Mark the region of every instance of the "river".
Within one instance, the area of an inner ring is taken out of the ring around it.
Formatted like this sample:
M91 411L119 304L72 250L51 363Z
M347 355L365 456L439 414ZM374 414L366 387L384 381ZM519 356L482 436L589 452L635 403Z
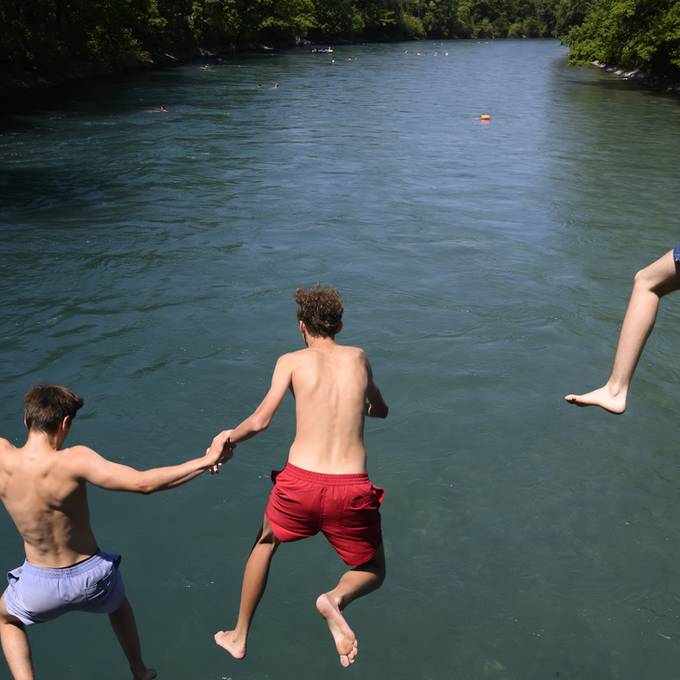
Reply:
M81 86L41 111L13 115L0 133L0 346L2 357L0 432L16 444L23 442L22 395L40 381L67 383L86 399L71 437L118 461L140 467L166 465L203 452L213 433L246 417L264 395L277 355L298 348L294 288L322 281L339 287L345 299L345 326L339 340L365 347L391 411L388 420L366 422L370 474L386 491L382 520L389 573L384 588L347 609L361 646L351 677L426 680L673 680L680 672L680 475L678 439L680 298L668 297L638 370L624 417L566 405L562 395L598 387L607 376L634 272L680 242L678 227L680 119L677 101L592 69L570 67L557 40L428 42L338 47L333 55L292 52L231 58L206 70L192 64ZM102 548L123 553L122 567L148 659L166 680L311 680L341 673L330 638L314 607L315 596L333 585L343 566L321 537L281 548L253 628L247 661L236 663L213 644L212 632L234 623L243 564L262 518L271 469L282 467L294 428L292 399L287 399L267 432L241 446L221 474L151 498L92 490L93 522ZM73 615L30 630L39 677L112 680L127 676L125 664L104 617ZM6 515L0 522L0 571L21 562L21 545Z

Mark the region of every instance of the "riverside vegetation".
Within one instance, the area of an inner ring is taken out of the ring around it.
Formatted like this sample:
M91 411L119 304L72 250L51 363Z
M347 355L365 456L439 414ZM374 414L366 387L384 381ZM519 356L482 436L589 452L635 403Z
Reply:
M0 65L3 80L27 74L52 74L76 65L89 64L112 70L145 62L154 62L168 53L194 52L200 47L233 49L263 45L288 45L305 38L314 41L365 40L397 40L427 38L513 38L562 37L571 48L570 60L580 63L594 60L647 71L653 75L680 76L680 2L673 0L0 0Z

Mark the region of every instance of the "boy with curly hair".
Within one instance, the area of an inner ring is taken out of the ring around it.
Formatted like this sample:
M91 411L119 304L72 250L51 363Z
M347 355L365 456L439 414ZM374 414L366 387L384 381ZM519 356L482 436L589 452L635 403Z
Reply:
M246 655L248 632L257 606L264 592L271 560L280 543L303 539L322 532L350 569L340 579L335 587L317 598L316 607L329 626L342 666L347 667L355 661L358 649L355 635L342 614L345 607L354 600L378 588L384 580L385 566L379 511L383 490L370 482L366 469L366 454L363 441L364 416L386 418L388 408L374 380L367 356L361 348L338 345L334 338L342 328L343 300L336 289L318 286L296 291L299 327L306 348L279 357L268 393L254 412L231 432L229 440L233 445L250 438L267 427L289 388L296 401L296 434L289 453L288 462L282 471L272 473L273 486L260 531L245 567L238 618L234 629L216 632L214 641L238 660Z

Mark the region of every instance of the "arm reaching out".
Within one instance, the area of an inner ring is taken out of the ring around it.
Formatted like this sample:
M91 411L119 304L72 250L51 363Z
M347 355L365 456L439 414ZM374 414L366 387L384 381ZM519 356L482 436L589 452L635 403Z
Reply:
M204 456L177 465L140 471L128 466L111 462L87 447L77 447L77 476L101 488L148 494L182 485L198 476L208 469L218 469L220 465L232 456L232 448L228 440L230 431L224 431L216 436Z
M371 366L367 358L366 364L368 375L368 383L366 393L366 408L365 415L370 417L385 418L387 417L389 410L388 406L384 400L380 391L374 380Z
M277 362L273 374L270 388L264 399L253 413L236 427L229 436L230 443L234 445L250 438L268 427L276 411L280 405L292 381L292 363L290 355L282 355Z

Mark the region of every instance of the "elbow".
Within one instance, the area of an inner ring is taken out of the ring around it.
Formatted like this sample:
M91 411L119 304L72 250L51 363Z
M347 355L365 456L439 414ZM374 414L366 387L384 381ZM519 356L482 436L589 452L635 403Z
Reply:
M270 423L270 419L260 416L253 416L251 423L251 428L254 433L258 433L263 431L268 428Z
M153 493L158 490L156 486L153 482L150 477L142 473L139 478L137 482L135 491L140 494L145 495L149 495Z

